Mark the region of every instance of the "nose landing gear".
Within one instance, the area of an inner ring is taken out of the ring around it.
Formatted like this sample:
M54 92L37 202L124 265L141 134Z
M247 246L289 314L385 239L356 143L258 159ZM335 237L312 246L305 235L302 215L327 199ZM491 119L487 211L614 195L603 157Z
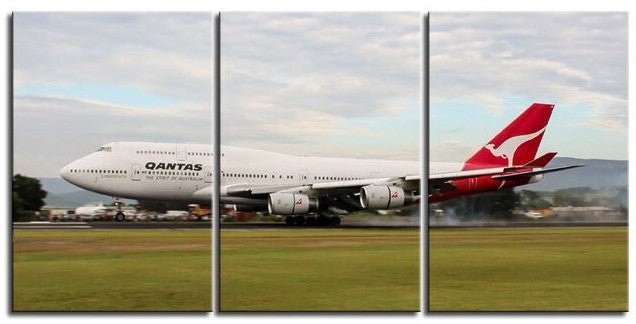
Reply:
M123 212L122 211L122 207L123 203L116 199L115 199L113 203L117 208L117 212L115 215L115 220L119 222L121 222L125 221L125 216Z

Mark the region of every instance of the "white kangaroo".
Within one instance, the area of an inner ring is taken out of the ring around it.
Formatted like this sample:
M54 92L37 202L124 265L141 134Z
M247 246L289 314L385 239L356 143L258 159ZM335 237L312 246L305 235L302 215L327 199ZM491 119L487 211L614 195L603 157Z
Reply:
M541 134L542 134L547 126L534 133L529 134L525 135L521 135L508 138L508 139L495 148L493 144L488 144L484 147L489 150L493 156L498 157L502 157L508 161L508 165L510 168L513 164L514 156L518 148L523 144L535 138Z

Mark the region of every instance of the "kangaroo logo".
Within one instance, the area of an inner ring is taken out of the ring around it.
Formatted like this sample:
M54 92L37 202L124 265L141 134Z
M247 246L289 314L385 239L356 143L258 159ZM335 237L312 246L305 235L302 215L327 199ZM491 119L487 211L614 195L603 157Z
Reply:
M544 132L544 131L547 126L534 133L529 134L525 135L514 136L509 138L502 143L496 148L490 143L484 146L489 150L493 156L498 157L502 157L508 161L508 165L510 168L513 164L514 156L519 147L523 144L535 138Z

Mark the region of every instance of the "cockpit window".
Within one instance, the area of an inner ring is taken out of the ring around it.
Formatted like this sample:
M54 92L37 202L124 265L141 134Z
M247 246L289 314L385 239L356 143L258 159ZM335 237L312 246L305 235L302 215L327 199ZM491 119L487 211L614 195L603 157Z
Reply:
M111 152L111 147L109 146L102 146L97 150L98 152L101 151Z

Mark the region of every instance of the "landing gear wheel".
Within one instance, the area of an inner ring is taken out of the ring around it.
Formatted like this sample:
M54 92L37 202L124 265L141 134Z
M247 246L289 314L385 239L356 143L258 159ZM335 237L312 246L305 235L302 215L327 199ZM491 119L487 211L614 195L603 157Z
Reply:
M330 225L335 226L339 226L341 221L340 217L336 216L332 216L330 219Z
M299 226L303 226L305 223L305 217L303 216L296 216L295 219L296 217L295 222L295 224Z
M122 211L122 207L123 203L121 202L116 198L115 197L113 203L117 208L117 212L115 216L115 220L119 222L123 222L125 220L125 216L123 212Z
M329 218L323 215L319 215L316 221L316 222L318 226L325 226L329 225Z
M294 225L295 221L295 217L293 216L287 216L285 219L285 223L288 225Z

